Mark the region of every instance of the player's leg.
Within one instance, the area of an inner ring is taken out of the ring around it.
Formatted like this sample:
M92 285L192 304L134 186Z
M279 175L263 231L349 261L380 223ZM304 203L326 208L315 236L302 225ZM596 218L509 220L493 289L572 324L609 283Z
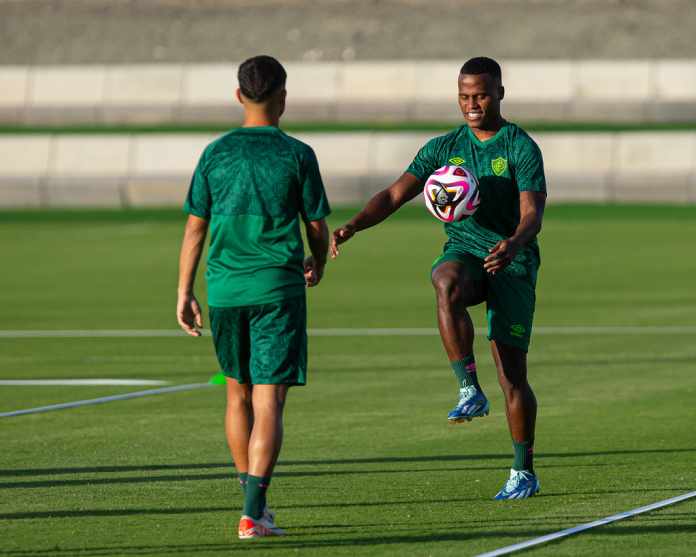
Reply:
M239 481L243 491L245 490L248 467L248 446L253 418L251 411L251 398L249 369L250 349L249 329L246 308L222 308L210 307L211 331L218 361L221 369L226 376L227 404L225 416L225 429L228 445L239 476Z
M517 347L498 342L492 340L491 345L493 357L498 373L498 377L505 399L507 421L513 442L515 455L512 468L516 470L524 470L534 473L533 462L533 449L537 411L537 402L533 391L527 380L527 356L526 352Z
M252 387L252 402L254 421L248 446L249 462L249 470L244 509L243 514L255 520L261 519L266 505L266 492L270 484L274 468L282 445L283 433L283 411L289 385L257 384Z
M276 527L270 514L266 511L266 495L281 448L283 437L283 412L289 386L302 385L306 382L306 354L307 346L305 297L301 296L290 300L257 306L252 313L249 320L252 351L250 362L250 374L253 385L251 395L253 414L253 424L249 444L249 470L243 516L240 522L240 538L283 534L282 530Z
M485 299L485 283L483 279L481 262L474 257L462 254L446 254L434 263L431 278L436 293L438 322L441 338L457 380L459 388L459 399L457 405L448 415L448 420L453 423L463 422L488 413L488 402L478 382L473 351L474 327L467 308L480 303Z
M442 342L450 361L462 360L473 353L474 327L467 308L483 302L485 298L485 290L484 283L479 280L475 280L467 265L459 261L449 260L441 263L433 269L431 278L436 294L438 323Z
M234 378L226 377L227 401L225 420L225 429L227 441L239 478L240 486L245 494L246 488L249 465L249 446L253 422L251 388L249 384L241 384Z
M255 385L252 390L252 402L254 421L248 446L249 452L249 474L260 477L270 476L276 464L283 440L283 412L289 385Z
M533 458L537 404L536 398L527 378L527 352L531 336L535 299L535 268L533 273L522 274L502 273L489 279L488 316L492 355L498 372L498 377L505 399L506 413L513 446L514 457L509 479L497 495L495 499L506 499L525 498L533 495L539 491L539 483L534 471Z
M518 347L502 343L494 340L491 344L493 356L498 372L498 379L505 397L506 415L513 444L514 458L509 479L497 495L495 499L508 499L525 498L536 494L539 490L540 486L533 467L533 454L537 408L537 402L533 391L527 380L526 352Z

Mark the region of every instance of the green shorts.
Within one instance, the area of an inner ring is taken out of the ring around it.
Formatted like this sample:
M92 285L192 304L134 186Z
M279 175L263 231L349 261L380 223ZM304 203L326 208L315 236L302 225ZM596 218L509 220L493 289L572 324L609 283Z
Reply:
M226 376L236 379L239 383L304 385L306 381L307 355L306 302L305 295L274 303L239 307L210 307L210 320L215 349L221 369Z
M517 272L510 272L509 268L492 276L483 269L483 260L447 243L442 254L433 264L431 273L441 264L448 261L455 261L466 266L468 275L474 280L483 282L485 287L488 329L488 339L511 345L527 351L530 343L535 305L535 289L539 260L532 256L528 257L525 263L516 266Z

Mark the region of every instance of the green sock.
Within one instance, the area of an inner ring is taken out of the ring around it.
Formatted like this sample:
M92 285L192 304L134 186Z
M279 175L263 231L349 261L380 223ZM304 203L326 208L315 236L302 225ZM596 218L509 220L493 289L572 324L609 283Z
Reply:
M243 494L246 494L246 489L248 478L248 473L246 472L240 472L238 476L240 486L242 490Z
M255 520L260 519L266 506L266 492L272 478L257 477L249 474L247 477L247 481L243 514Z
M520 471L525 470L534 473L533 466L533 442L527 441L518 443L513 440L514 460L512 467L515 470Z
M450 362L452 368L458 381L460 388L468 386L472 386L479 390L481 390L477 377L475 359L472 353L472 355L465 357L464 359Z

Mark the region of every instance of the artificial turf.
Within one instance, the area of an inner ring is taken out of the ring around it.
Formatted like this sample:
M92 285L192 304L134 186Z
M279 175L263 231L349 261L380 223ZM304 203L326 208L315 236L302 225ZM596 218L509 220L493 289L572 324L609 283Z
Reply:
M549 206L545 219L536 321L539 331L529 353L530 379L539 400L536 467L542 483L542 495L525 501L497 502L491 499L507 475L512 455L503 406L483 334L476 339L480 378L492 403L492 415L461 426L449 426L444 417L456 399L456 386L437 336L311 336L309 386L291 391L286 414L286 444L268 497L289 537L243 543L235 538L241 498L222 433L223 389L212 388L0 420L0 556L53 555L61 556L270 554L337 555L472 555L695 490L696 299L693 239L696 235L696 207L648 206ZM0 212L0 304L5 318L2 330L174 330L177 255L184 219L179 211ZM434 297L427 272L444 239L442 230L421 207L409 207L382 225L357 236L328 267L323 284L308 293L310 328L435 327ZM205 382L217 369L210 338L0 338L0 379L111 378L161 379L178 384ZM696 527L696 501L691 501L529 551L539 555L691 555ZM0 412L132 391L143 387L0 387ZM339 209L330 220L339 225L351 212ZM481 307L472 311L476 326L485 326ZM655 327L643 333L625 326ZM598 332L571 327L607 327Z

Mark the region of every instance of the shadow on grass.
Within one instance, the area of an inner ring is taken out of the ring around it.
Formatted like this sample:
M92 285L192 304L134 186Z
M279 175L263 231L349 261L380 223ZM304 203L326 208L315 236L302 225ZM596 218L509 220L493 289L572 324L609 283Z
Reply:
M154 475L119 477L46 480L4 482L0 483L0 489L53 488L59 487L128 484L163 482L205 481L226 480L233 479L235 476L230 465L230 472L189 475ZM490 466L480 466L425 468L398 468L383 470L357 469L347 470L340 470L274 471L273 478L314 477L329 477L359 475L365 478L377 474L413 474L447 472L501 471L501 467L497 465ZM573 464L573 467L610 467L611 463L601 462ZM556 468L567 468L562 464L544 464L543 469Z
M14 512L0 514L0 520L15 520L81 518L135 516L142 515L170 515L193 514L224 512L233 512L237 510L231 505L226 506L159 508L100 509L61 510ZM445 502L441 499L422 499L308 503L284 505L274 505L274 510L306 509L315 508L335 509L351 508L419 506L426 505L469 503L473 502L482 503L481 496L462 498L448 498ZM629 489L624 491L618 490L603 490L591 492L554 493L540 494L534 498L538 498L572 495L591 495L624 494L634 491ZM508 522L519 523L527 520L537 524L543 519L535 518L524 519L516 517L508 519L467 519L467 523L485 523ZM593 520L597 517L571 516L559 516L550 517L546 520L556 523L566 520ZM676 488L641 489L641 492L688 492L688 488L678 487ZM681 513L688 516L693 517L692 513ZM669 516L680 517L674 513Z
M63 518L106 517L142 515L167 515L190 514L217 512L232 512L237 510L230 506L221 507L202 507L127 509L101 509L25 512L0 514L0 520L23 520L30 519ZM380 507L406 506L413 505L442 504L442 499L411 499L406 501L402 500L392 501L369 501L334 503L322 503L273 506L276 510L320 508ZM446 501L449 503L463 503L481 500L472 496L471 498L451 498Z
M218 473L191 475L153 475L126 477L114 477L87 479L38 480L32 481L6 482L0 483L0 489L46 488L58 487L121 484L129 484L161 482L207 481L231 479L235 477L231 471L226 473ZM462 468L453 467L445 468L431 468L379 470L313 470L292 472L277 471L273 473L273 478L290 477L300 477L341 476L356 475L367 476L375 474L410 474L444 472L500 470L500 466L477 466ZM603 464L590 464L587 466L603 466Z
M269 552L288 550L384 546L403 544L417 544L476 541L484 539L499 539L501 544L540 536L549 533L549 529L539 528L526 529L490 530L478 531L469 529L465 532L444 532L417 534L382 535L367 537L347 537L339 539L317 540L292 539L296 536L258 541L254 543L233 541L225 543L175 544L151 545L133 545L63 548L57 547L42 549L0 550L0 554L9 557L19 557L29 555L59 555L65 557L93 557L113 555L175 555L199 553ZM626 526L618 528L603 528L579 535L632 536L649 534L658 535L670 535L684 533L696 533L696 524L692 525ZM556 544L564 542L560 539Z
M507 532L503 531L463 532L444 532L410 535L383 535L368 537L347 537L339 539L321 540L312 540L292 539L296 536L256 541L251 543L234 540L224 543L149 545L136 545L105 547L59 548L4 551L0 550L0 555L12 556L35 555L87 556L116 555L150 555L191 554L201 552L270 552L274 550L290 550L353 547L362 547L403 544L469 541L482 538L534 537L544 533L543 529L530 529Z
M158 464L47 468L13 469L0 469L0 477L39 476L48 475L132 472L141 472L170 470L233 469L232 463L227 462L218 462L214 463ZM512 456L508 453L490 454L446 455L379 457L369 457L338 459L295 460L282 460L277 464L280 468L278 475L294 475L289 472L282 472L282 468L286 466L313 466L336 465L436 462L459 462L489 460L509 460ZM696 448L678 448L664 449L640 449L612 450L588 452L568 452L562 453L536 452L536 459L553 458L566 458L652 454L671 454L696 452ZM544 467L542 462L539 467Z

